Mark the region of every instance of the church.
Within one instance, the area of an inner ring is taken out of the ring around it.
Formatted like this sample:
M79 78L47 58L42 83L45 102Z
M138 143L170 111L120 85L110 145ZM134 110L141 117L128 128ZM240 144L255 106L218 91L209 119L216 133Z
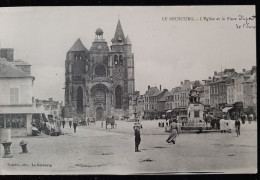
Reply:
M113 116L117 117L124 116L129 116L129 101L134 93L135 91L134 66L134 56L132 52L132 45L128 36L125 37L120 20L118 21L114 36L111 41L112 43L110 48L103 37L104 31L100 28L98 28L95 33L95 38L89 50L84 46L80 39L76 40L76 41L67 53L65 63L65 117L72 117L77 116L85 118L86 116L93 117L97 120L105 119L108 116Z

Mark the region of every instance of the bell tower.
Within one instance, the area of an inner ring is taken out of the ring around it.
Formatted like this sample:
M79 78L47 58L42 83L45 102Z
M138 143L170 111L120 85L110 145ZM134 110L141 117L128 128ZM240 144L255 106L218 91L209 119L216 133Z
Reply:
M65 115L67 116L71 116L74 114L82 114L84 113L85 99L84 93L85 83L85 77L86 71L85 67L88 56L88 51L84 45L82 43L80 39L77 39L76 41L67 53L66 59L65 62L65 96Z
M111 41L112 42L110 55L111 55L112 62L113 66L113 75L114 89L115 99L114 103L115 109L121 109L128 110L129 108L129 98L134 92L134 65L132 51L131 49L132 47L129 37L125 37L122 26L120 20L118 20L114 37Z

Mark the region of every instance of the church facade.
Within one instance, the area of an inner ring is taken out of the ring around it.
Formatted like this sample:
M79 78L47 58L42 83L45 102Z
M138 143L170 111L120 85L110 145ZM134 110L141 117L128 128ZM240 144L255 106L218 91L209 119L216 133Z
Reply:
M99 27L95 33L95 39L89 50L84 46L80 39L78 39L67 53L65 64L65 117L72 117L76 115L82 117L88 116L96 118L97 121L105 118L108 116L129 116L129 101L135 90L134 67L134 56L132 52L132 45L128 36L126 38L124 35L120 20L119 19L116 29L114 37L111 41L112 45L109 47L103 36L103 30Z

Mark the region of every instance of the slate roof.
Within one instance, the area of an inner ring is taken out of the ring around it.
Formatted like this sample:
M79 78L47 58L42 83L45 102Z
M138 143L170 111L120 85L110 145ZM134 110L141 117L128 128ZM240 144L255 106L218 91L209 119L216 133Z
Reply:
M27 62L23 61L19 59L14 60L13 62L9 62L12 64L17 65L24 65L29 66L31 65Z
M188 82L188 83L182 85L181 88L182 91L190 90L191 89L191 85L194 85L195 83L193 80L192 82Z
M243 82L247 83L254 82L256 79L256 73L253 73L250 77L250 78Z
M4 58L0 58L0 78L34 78L33 76L29 75L13 65L13 64L9 62Z
M73 52L78 51L87 51L86 47L84 46L80 39L77 39L76 41L70 49L69 51L75 51Z
M158 101L162 102L163 101L167 101L167 95L168 97L171 93L168 91L167 90L164 94Z
M154 96L155 93L162 92L160 91L159 91L157 87L150 87L150 89L146 91L145 95L148 96Z

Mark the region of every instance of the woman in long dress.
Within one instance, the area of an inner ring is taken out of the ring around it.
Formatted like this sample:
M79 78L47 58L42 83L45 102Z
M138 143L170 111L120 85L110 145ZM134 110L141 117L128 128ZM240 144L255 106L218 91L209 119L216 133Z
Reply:
M170 124L171 129L171 133L166 141L166 142L171 143L171 141L174 145L175 144L177 135L178 133L178 126L176 122L176 120L174 121Z

